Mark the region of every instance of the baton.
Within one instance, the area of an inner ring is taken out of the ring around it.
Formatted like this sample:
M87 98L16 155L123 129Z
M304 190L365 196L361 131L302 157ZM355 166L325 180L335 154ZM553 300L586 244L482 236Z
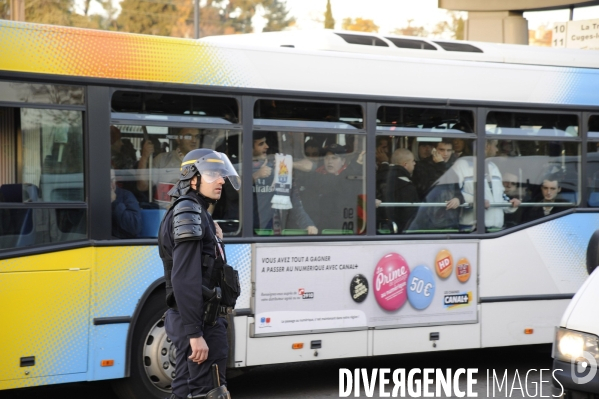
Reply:
M222 385L220 385L220 381L218 369L218 365L217 364L213 364L211 367L212 377L214 385L214 388L218 388Z

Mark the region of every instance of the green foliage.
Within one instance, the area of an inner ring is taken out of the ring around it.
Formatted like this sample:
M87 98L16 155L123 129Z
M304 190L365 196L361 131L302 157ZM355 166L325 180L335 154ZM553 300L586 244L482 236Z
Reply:
M327 4L325 13L324 14L325 19L324 21L324 25L325 29L334 29L335 25L335 21L333 17L330 1L331 0L327 0Z

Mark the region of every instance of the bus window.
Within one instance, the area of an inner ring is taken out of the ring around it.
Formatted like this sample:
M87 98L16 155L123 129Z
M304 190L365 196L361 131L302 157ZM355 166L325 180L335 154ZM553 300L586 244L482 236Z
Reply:
M85 101L84 88L80 86L47 84L41 83L10 82L0 81L0 101L26 103L50 104L71 105L84 105Z
M0 248L4 249L84 239L87 234L87 207L84 201L84 181L82 112L76 111L24 108L0 108L2 118L5 122L0 129L0 140L3 144L3 158L0 164ZM55 203L56 207L41 206L40 202Z
M253 131L253 157L254 235L292 235L315 234L331 235L346 234L365 234L365 188L364 169L365 137L361 135L262 131Z
M460 137L409 137L377 136L377 155L380 148L386 147L391 149L389 161L377 163L376 185L377 207L377 234L402 234L467 233L473 231L472 225L461 225L461 215L467 212L473 212L475 208L474 171L455 169L454 164L474 165L476 161L473 155L474 140Z
M422 108L410 107L380 106L377 112L377 130L396 131L404 131L427 132L440 134L451 133L473 133L475 129L473 111L441 108Z
M259 100L255 102L254 111L254 123L265 127L272 126L278 126L306 128L315 128L348 129L352 130L364 128L363 114L362 107L356 104L344 104L313 102L274 100Z
M134 114L141 120L163 120L183 122L229 124L239 122L239 107L236 99L224 97L181 95L177 94L124 91L116 91L112 97L111 104L113 112L112 119L118 119L126 114L129 119Z
M237 169L241 167L241 136L239 132L223 129L188 127L179 128L162 126L145 126L120 124L111 126L110 130L111 152L111 164L114 176L113 193L113 236L117 238L157 238L159 224L170 203L169 191L180 177L180 166L183 159L189 151L199 148L209 148L226 154ZM214 220L218 222L225 235L233 236L241 233L240 214L240 192L233 189L227 179L221 198L212 212ZM129 226L119 226L117 222L122 222L123 218L116 218L116 203L122 203L120 210L128 212L131 217ZM139 212L140 218L134 215Z
M485 147L486 166L485 185L485 223L487 231L496 231L549 216L576 206L579 202L579 179L580 145L576 142L540 140L531 141L519 140L498 140L488 137Z
M578 119L577 115L546 113L503 112L492 111L487 114L486 129L487 134L500 135L534 136L565 137L574 137L578 136ZM499 149L501 154L502 149Z

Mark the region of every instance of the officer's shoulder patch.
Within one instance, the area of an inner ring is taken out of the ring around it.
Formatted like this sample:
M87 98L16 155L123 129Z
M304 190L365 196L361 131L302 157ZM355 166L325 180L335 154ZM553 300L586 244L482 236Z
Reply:
M175 242L190 240L200 240L203 236L203 232L201 216L202 208L196 201L190 198L181 198L174 203L173 216L173 230Z

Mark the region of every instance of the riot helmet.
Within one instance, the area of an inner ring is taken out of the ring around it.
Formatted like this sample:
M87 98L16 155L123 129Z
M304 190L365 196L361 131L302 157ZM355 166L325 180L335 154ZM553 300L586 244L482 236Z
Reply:
M175 185L169 192L170 196L177 197L186 194L190 187L190 181L195 175L202 176L207 183L211 183L221 178L228 179L234 189L239 190L241 182L240 178L227 156L223 153L208 149L202 148L190 151L185 156L181 164L180 175L179 181Z

